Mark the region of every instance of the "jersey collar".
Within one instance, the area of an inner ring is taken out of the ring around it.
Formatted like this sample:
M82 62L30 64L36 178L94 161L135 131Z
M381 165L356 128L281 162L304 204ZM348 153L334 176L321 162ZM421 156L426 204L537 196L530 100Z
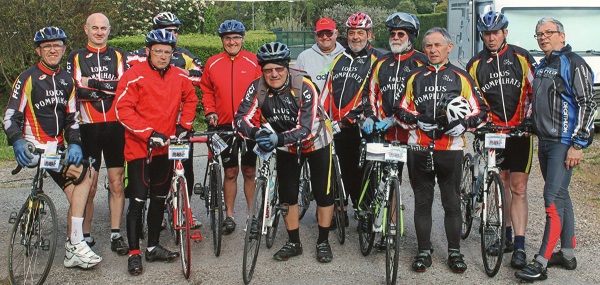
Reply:
M106 51L107 47L106 44L104 47L100 48L101 49L95 48L93 47L88 44L86 47L88 51L93 52L101 53L105 51Z

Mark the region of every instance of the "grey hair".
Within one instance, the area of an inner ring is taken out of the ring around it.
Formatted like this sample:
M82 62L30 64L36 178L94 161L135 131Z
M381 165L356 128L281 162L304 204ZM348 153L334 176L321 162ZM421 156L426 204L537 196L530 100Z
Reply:
M542 25L550 22L555 24L557 27L557 31L560 33L564 33L564 27L562 23L558 20L552 17L543 17L537 22L536 27L536 31L534 32L537 32L537 28Z
M430 29L424 34L423 39L422 45L424 48L425 44L425 38L429 35L434 33L438 33L442 34L443 37L447 45L448 44L452 43L451 35L449 33L445 28L439 27L434 27Z

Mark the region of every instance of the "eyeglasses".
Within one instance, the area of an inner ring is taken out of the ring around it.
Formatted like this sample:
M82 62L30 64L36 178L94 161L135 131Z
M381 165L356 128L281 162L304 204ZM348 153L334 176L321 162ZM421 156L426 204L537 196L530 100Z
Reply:
M178 33L179 29L180 28L172 28L170 29L163 29L165 30L172 33Z
M169 57L172 56L173 52L172 50L153 49L151 49L155 54L160 55L164 55Z
M225 36L222 38L226 41L240 41L243 37L238 35L236 36Z
M560 33L559 31L555 30L556 31L551 31L539 32L534 35L535 40L536 39L539 39L543 37L547 38L551 37L554 33Z
M404 32L398 32L390 31L389 34L390 38L395 38L397 36L400 38L404 38L407 34Z
M52 49L58 50L63 47L64 47L64 44L54 43L56 44L50 44L40 45L40 48L45 51L50 51Z
M320 38L324 36L330 37L329 38L333 36L334 32L333 31L329 31L326 30L322 31L316 32L316 36Z
M268 75L272 73L273 73L274 70L277 74L282 73L285 69L285 67L277 67L273 68L263 68L262 70L263 74Z

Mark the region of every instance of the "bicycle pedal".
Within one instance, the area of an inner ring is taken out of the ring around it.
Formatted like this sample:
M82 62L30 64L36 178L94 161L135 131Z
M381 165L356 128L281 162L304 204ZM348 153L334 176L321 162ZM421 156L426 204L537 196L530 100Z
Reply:
M191 238L197 243L201 242L203 238L200 230L198 229L192 232Z
M14 224L16 222L17 218L17 212L11 212L9 218L9 224Z
M50 249L50 240L44 239L41 242L41 249L45 251L49 251Z

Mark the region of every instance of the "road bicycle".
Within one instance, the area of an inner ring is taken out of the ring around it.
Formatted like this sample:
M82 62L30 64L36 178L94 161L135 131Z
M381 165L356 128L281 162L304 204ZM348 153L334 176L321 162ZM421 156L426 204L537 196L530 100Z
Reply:
M220 255L222 240L222 226L226 209L224 202L223 185L221 165L219 163L219 155L229 146L220 136L230 136L236 133L232 131L208 131L204 132L195 132L193 136L199 142L207 143L208 151L207 164L204 176L203 184L197 183L194 187L194 193L200 195L200 199L204 200L207 214L209 217L213 240L213 251L216 257Z
M334 208L333 217L336 224L337 233L337 237L340 244L344 244L345 240L346 213L345 206L346 194L342 178L342 176L339 159L336 153L335 149L335 143L333 139L331 143L332 161L334 168L333 168L331 190L334 196Z
M304 161L302 165L299 181L298 203L299 211L299 220L302 220L310 206L311 203L314 199L312 192L311 176L308 161Z
M58 237L58 223L55 206L50 197L43 192L43 181L47 176L47 169L56 169L61 164L60 160L64 159L64 152L52 159L42 159L42 163L38 162L31 186L31 191L18 213L12 212L9 218L9 223L13 225L9 244L8 261L9 276L11 284L43 284L48 275L53 263ZM43 154L44 150L30 148L30 152L39 157ZM82 161L85 171L94 160L90 158ZM21 171L23 167L19 165L11 172L14 176Z
M481 250L485 271L488 276L492 277L497 274L501 266L506 239L505 232L506 214L504 210L505 202L505 192L503 183L500 176L501 169L497 166L497 152L504 149L507 137L514 136L523 136L526 132L518 128L497 126L488 124L472 132L475 136L473 143L474 154L466 153L463 158L461 179L460 186L462 219L461 238L465 239L469 236L474 218L480 218Z

